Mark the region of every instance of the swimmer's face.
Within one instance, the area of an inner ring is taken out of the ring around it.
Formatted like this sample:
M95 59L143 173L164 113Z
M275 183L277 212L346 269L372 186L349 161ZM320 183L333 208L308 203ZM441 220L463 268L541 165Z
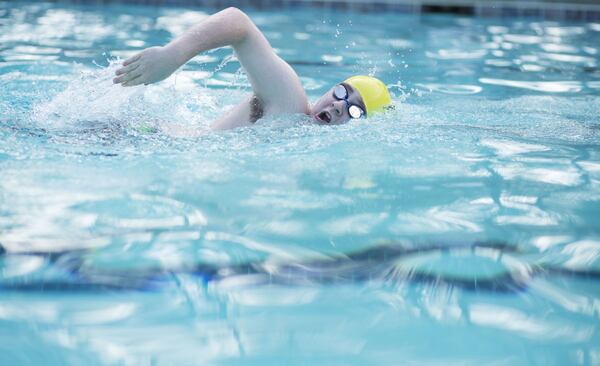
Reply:
M349 106L357 106L363 111L365 111L365 107L362 99L359 93L350 85L345 83L341 83L333 87L322 96L313 106L311 111L313 118L321 124L342 124L348 122L352 117L349 110ZM347 96L346 100L336 97L335 89L340 85L344 86L347 92Z

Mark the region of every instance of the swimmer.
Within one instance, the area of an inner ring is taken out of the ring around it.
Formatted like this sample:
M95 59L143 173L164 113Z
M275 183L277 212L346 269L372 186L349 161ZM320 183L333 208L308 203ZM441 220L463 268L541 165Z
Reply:
M230 110L211 124L211 130L224 130L251 125L262 117L285 114L307 114L320 124L341 124L353 119L367 117L382 110L392 102L387 87L378 79L367 76L354 76L333 87L311 106L298 76L289 64L280 58L274 51L265 37L247 15L239 9L231 7L212 15L166 45L147 48L124 61L121 68L117 70L113 83L125 86L147 85L164 80L193 57L202 52L225 46L232 46L240 63L247 74L254 94Z

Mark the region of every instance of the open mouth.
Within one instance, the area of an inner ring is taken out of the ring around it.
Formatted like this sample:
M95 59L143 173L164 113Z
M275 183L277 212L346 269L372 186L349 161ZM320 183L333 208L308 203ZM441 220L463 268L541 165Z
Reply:
M316 118L320 121L327 123L330 123L331 119L331 115L329 112L325 111L323 111L316 115Z

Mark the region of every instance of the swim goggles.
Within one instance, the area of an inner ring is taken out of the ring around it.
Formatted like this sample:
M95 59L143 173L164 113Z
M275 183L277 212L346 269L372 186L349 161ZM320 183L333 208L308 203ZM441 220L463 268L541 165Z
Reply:
M333 96L338 100L344 100L346 104L349 114L351 118L356 119L360 118L365 115L364 111L360 106L350 103L348 99L348 92L346 86L343 84L339 84L334 87Z

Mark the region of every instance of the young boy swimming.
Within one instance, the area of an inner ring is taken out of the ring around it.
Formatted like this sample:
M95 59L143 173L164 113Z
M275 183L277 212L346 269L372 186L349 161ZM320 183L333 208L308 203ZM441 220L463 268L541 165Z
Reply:
M211 130L223 130L250 125L264 116L301 113L312 116L319 124L343 124L351 119L369 116L382 110L392 102L387 87L378 79L367 76L354 76L333 87L311 106L299 79L293 68L276 54L265 37L245 13L236 8L228 8L209 17L166 45L148 48L127 59L117 71L113 82L125 86L147 85L163 80L200 52L231 45L240 63L247 74L254 94L227 112L211 124Z

